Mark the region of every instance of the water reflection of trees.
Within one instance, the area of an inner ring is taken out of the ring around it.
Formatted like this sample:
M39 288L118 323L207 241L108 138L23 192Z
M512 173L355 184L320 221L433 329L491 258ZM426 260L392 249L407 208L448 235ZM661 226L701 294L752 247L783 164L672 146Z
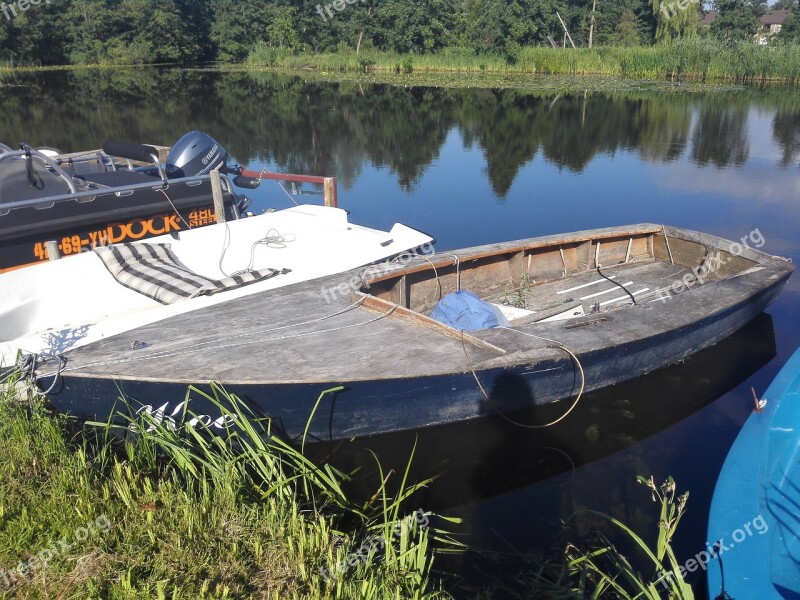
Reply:
M749 141L747 135L747 122L748 104L743 102L731 103L725 98L712 98L707 99L700 107L697 124L692 135L693 146L691 156L692 160L700 166L712 164L720 168L732 165L742 165L746 162L749 152Z
M239 162L266 161L285 171L336 174L346 187L357 179L367 165L390 170L404 189L412 189L439 154L450 131L459 131L465 145L483 151L491 187L500 198L507 194L521 167L538 155L559 168L580 172L597 156L622 151L637 153L642 160L662 163L676 160L688 149L695 164L721 167L744 164L748 157L747 114L753 101L777 111L773 124L774 141L783 149L783 164L788 164L800 156L800 108L784 94L730 97L726 94L691 95L637 92L617 93L552 92L508 89L451 89L351 82L331 83L285 74L163 69L61 71L20 75L16 87L5 87L0 106L5 120L0 126L0 140L10 144L22 140L74 150L99 146L104 138L117 137L170 145L189 129L201 129L218 138Z
M789 167L795 160L800 166L800 111L796 110L792 111L784 109L779 109L776 113L773 120L773 136L782 153L780 164L784 167Z

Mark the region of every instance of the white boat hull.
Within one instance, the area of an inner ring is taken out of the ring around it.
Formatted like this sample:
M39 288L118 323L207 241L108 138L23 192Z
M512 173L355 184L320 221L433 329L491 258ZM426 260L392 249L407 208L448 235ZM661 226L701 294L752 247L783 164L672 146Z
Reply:
M150 239L146 243L169 243L172 251L186 267L205 277L220 278L245 269L291 269L291 272L243 287L210 296L201 296L170 305L164 305L120 285L110 274L93 251L0 275L0 358L3 366L14 365L18 351L50 356L138 327L173 316L260 292L345 271L389 258L432 243L432 237L398 223L388 232L350 224L343 209L311 205L302 205L288 209ZM277 241L270 243L258 243L268 236Z

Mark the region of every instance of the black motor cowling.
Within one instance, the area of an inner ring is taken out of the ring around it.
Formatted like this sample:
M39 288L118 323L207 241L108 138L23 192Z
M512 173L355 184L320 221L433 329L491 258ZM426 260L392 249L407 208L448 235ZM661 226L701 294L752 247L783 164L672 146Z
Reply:
M166 168L171 177L188 177L208 174L211 170L221 166L226 166L228 154L221 144L203 132L193 131L186 134L174 144L166 160Z

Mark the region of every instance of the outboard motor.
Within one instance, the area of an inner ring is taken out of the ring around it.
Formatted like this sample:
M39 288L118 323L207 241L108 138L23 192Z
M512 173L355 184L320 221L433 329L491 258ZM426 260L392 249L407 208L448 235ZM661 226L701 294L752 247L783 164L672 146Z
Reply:
M166 169L170 177L188 177L208 174L213 169L219 166L225 166L228 158L228 154L221 144L203 132L193 131L186 134L174 144L166 160Z

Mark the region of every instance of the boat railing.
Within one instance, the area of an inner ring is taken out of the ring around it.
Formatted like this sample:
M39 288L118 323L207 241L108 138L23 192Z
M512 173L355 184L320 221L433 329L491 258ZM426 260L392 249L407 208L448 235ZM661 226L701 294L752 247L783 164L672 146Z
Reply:
M101 150L92 151L65 157L59 156L52 159L57 165L72 165L76 163L91 162L95 162L106 170L117 171L119 166L115 158ZM134 170L135 166L130 159L122 157L115 157L124 159L128 170Z
M115 140L106 140L103 146L102 152L108 156L114 156L126 159L131 167L131 159L144 164L151 164L157 168L160 177L166 184L168 177L164 167L161 162L157 148L149 145L126 142Z
M321 185L323 186L325 206L338 208L338 186L336 177L290 174L273 172L265 170L257 171L238 168L235 173L244 177L261 180L265 179L298 183L309 183Z
M160 183L145 183L111 188L97 189L45 197L22 200L0 204L1 214L6 214L11 210L47 204L47 205L74 200L91 199L101 196L111 195L124 196L143 189L162 190L167 191L172 185L197 185L202 182L210 180L210 175L177 178L168 180L167 184Z
M52 164L59 166L65 165L70 166L79 163L84 163L95 162L106 170L117 171L119 165L113 157L101 150L94 150L86 152L66 155L59 155L53 156L45 155L47 158L48 166ZM3 143L0 143L0 155L9 152L16 152L13 148ZM126 164L128 170L133 170L135 166L130 159L125 158ZM31 150L37 150L32 147ZM23 151L27 149L23 147Z
M0 162L13 158L37 159L66 182L70 192L66 194L21 200L0 204L2 212L0 216L7 214L9 210L46 205L73 200L90 199L99 196L114 194L120 196L129 194L141 189L166 190L173 185L196 185L211 178L209 174L188 177L169 179L157 155L150 156L157 167L160 179L159 183L144 183L112 188L78 191L72 177L59 166L66 161L47 156L32 148L17 151L10 149L0 152ZM265 179L298 183L309 183L322 185L324 192L324 205L330 207L338 207L338 187L336 177L332 177L278 173L266 170L256 171L237 168L235 174L259 180ZM114 159L103 151L96 151L75 158L72 162L110 159L115 171ZM224 178L231 191L230 180Z
M44 164L46 168L54 172L66 182L72 194L77 192L76 187L71 177L53 161L53 159L34 149L28 149L15 151L10 150L0 154L0 162L13 158L23 157L29 160L38 159Z

